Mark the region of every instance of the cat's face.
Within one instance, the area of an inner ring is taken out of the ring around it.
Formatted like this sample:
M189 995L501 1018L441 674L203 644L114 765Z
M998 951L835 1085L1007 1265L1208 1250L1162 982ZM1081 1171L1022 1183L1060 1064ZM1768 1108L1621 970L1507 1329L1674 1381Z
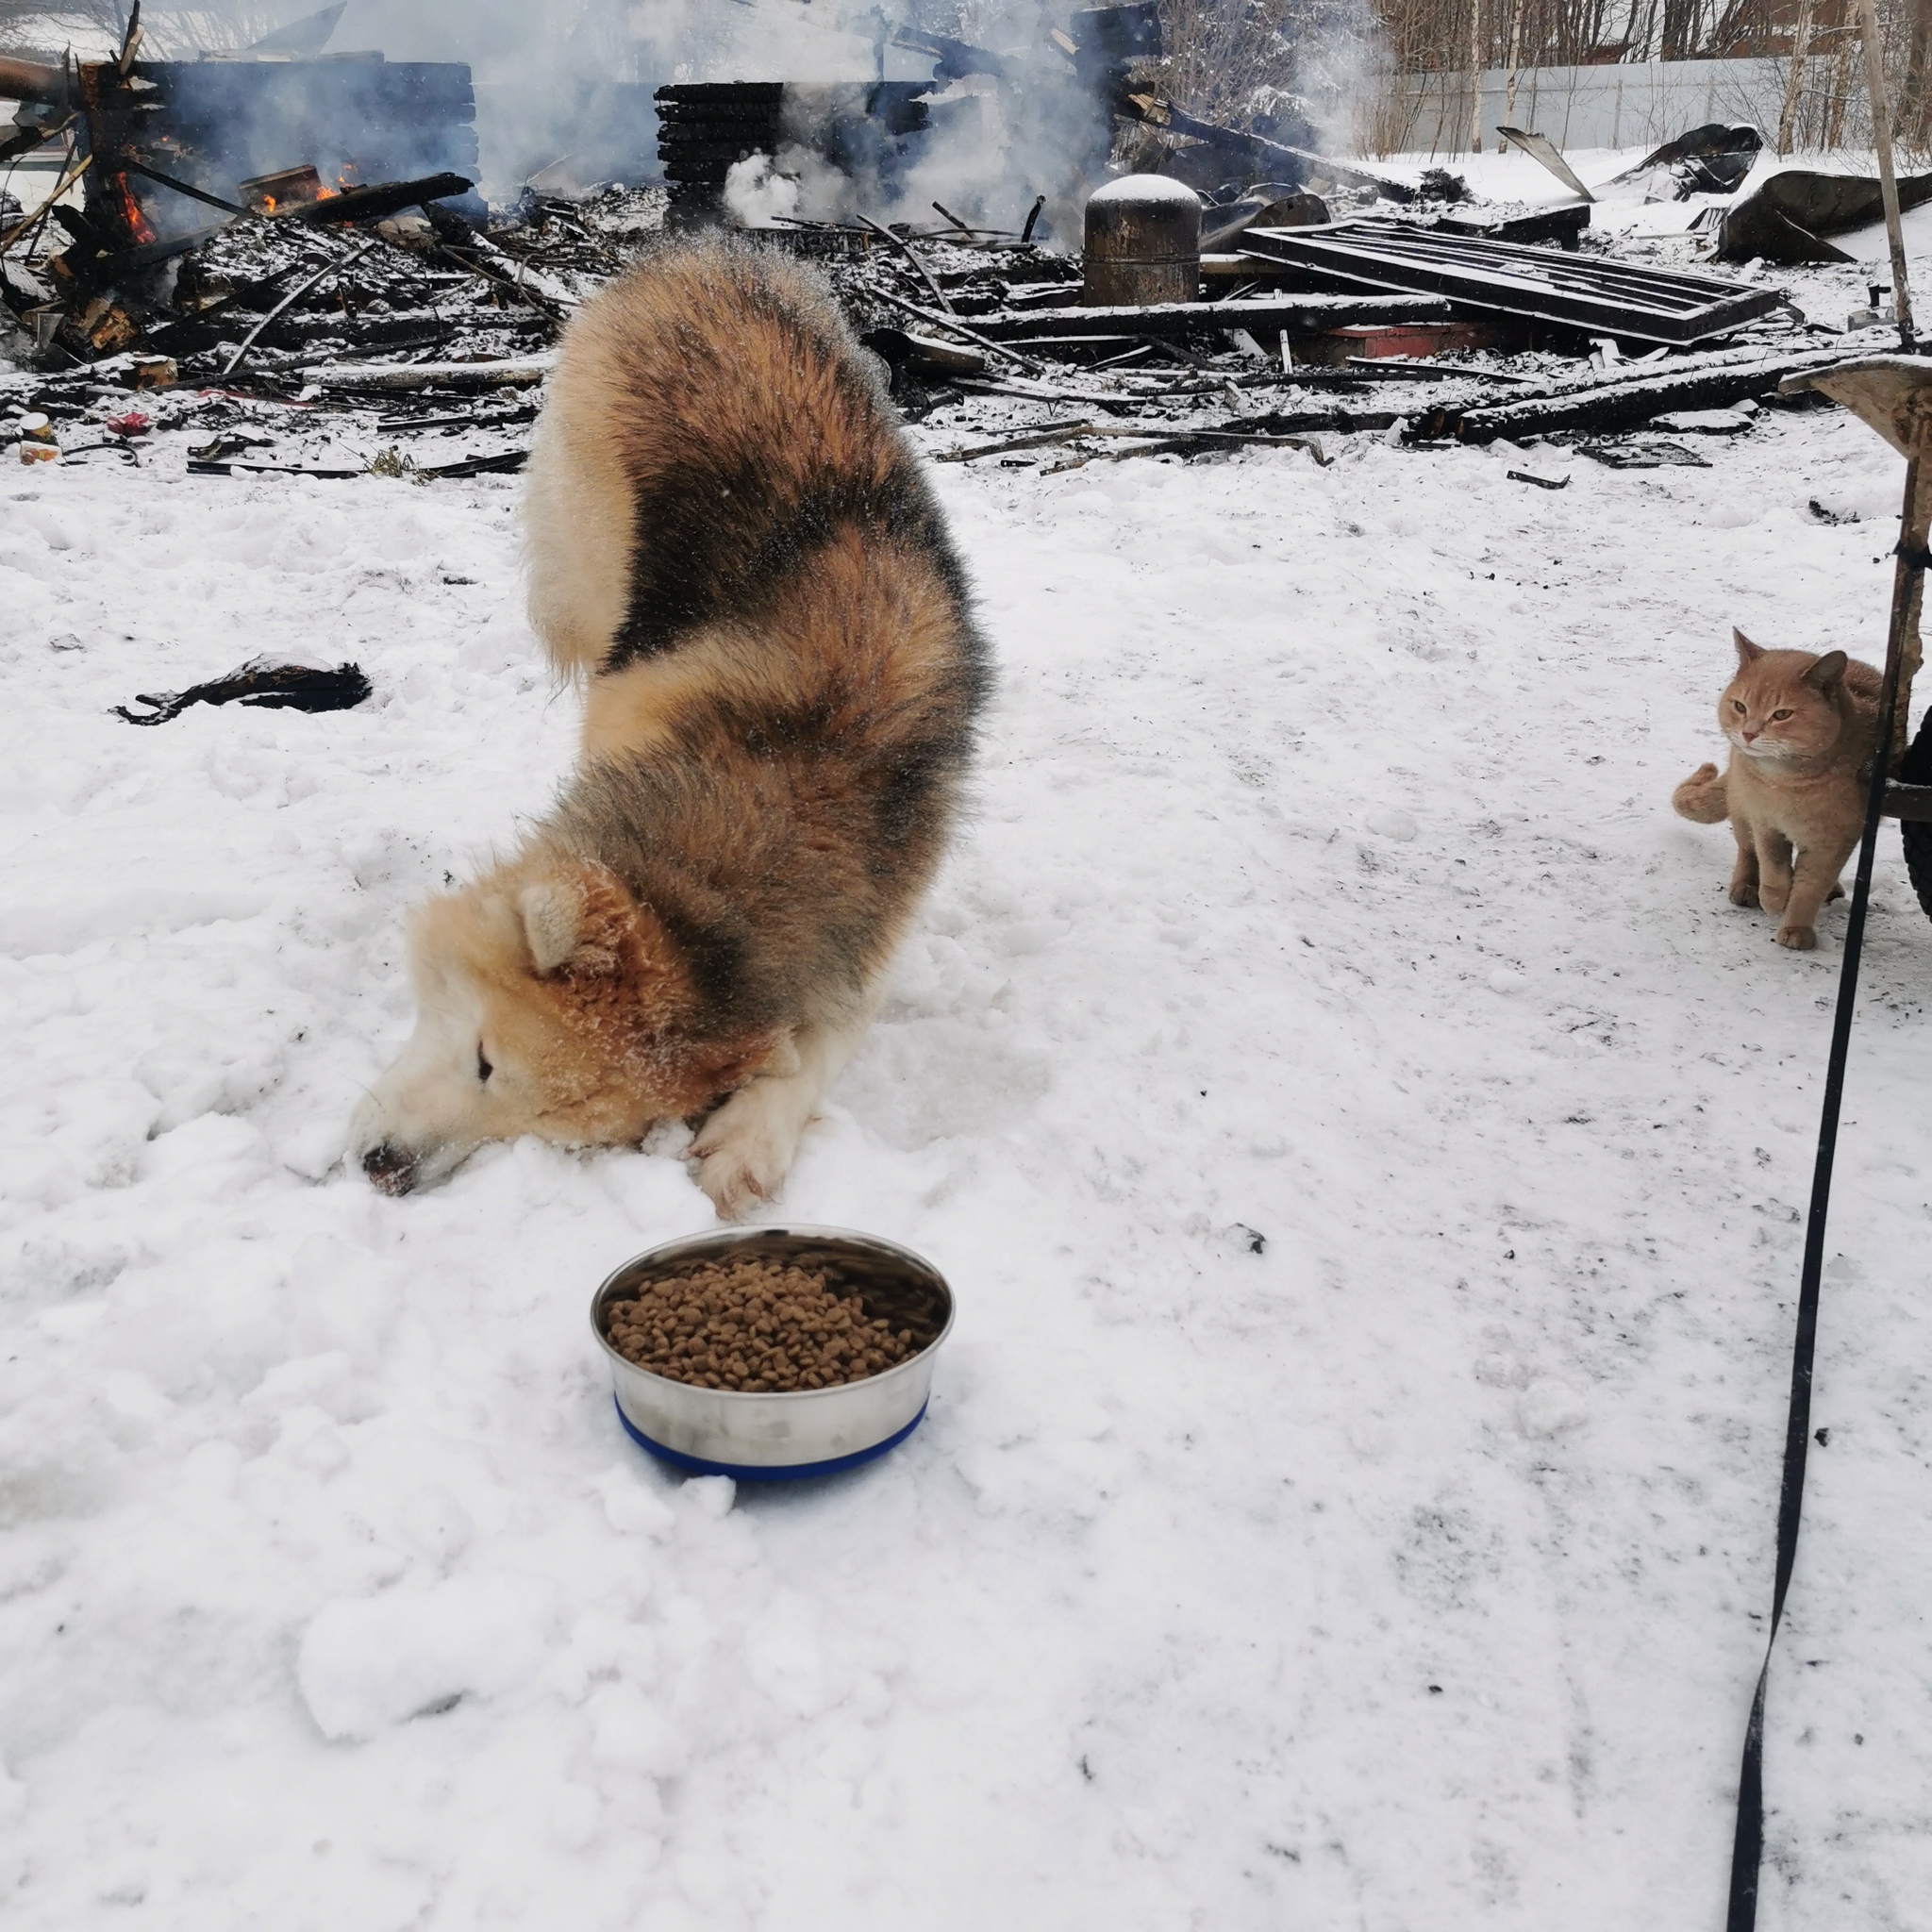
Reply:
M1754 759L1791 759L1824 757L1834 749L1844 719L1835 699L1846 664L1845 653L1836 651L1820 656L1798 651L1762 649L1739 632L1733 632L1740 658L1739 670L1718 703L1719 724L1735 749Z

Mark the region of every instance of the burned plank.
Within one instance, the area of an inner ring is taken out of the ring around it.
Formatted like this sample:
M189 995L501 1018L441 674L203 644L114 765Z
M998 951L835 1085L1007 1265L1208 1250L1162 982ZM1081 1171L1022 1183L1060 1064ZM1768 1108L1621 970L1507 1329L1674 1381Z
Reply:
M1117 462L1134 458L1172 454L1184 455L1227 452L1234 448L1281 448L1298 450L1310 456L1319 467L1326 467L1333 459L1321 447L1302 436L1264 434L1249 430L1182 427L1171 434L1100 451L1078 452L1048 467L1042 474L1054 475L1095 461ZM1108 433L1118 436L1134 433L1115 430Z
M232 375L267 327L302 297L358 261L377 244L372 240L346 256L333 259L284 296L250 332L232 353L222 373L225 377Z
M466 195L474 185L468 176L442 171L428 176L347 188L292 207L282 218L317 224L339 224L381 219L410 208Z
M1421 190L1392 177L1301 148L1203 121L1158 95L1124 94L1116 103L1115 113L1191 141L1267 172L1270 178L1286 186L1298 186L1311 174L1348 187L1367 189L1394 203L1410 204L1421 198Z
M1825 366L1840 358L1836 350L1813 350L1801 354L1668 374L1650 374L1464 411L1455 423L1437 431L1472 443L1575 430L1601 434L1636 427L1669 410L1720 407L1775 392L1784 377Z
M1534 245L1555 245L1571 252L1579 248L1581 235L1591 225L1591 205L1578 203L1515 215L1486 217L1478 214L1442 215L1433 225L1437 230L1481 239Z
M453 479L489 474L510 474L521 472L527 464L529 453L528 449L518 449L460 459L444 464L416 466L414 474L427 478Z
M1341 402L1298 408L1275 409L1241 418L1241 425L1254 430L1276 434L1293 434L1325 430L1339 433L1381 432L1410 419L1412 412L1383 408L1359 409Z
M1723 333L1784 306L1784 291L1549 249L1472 238L1388 220L1361 219L1321 229L1251 229L1243 236L1243 251L1347 277L1368 286L1429 291L1473 308L1553 323L1612 337L1684 345Z
M985 350L946 342L895 328L884 327L868 331L860 337L861 344L882 358L896 372L904 369L917 377L983 374L988 363Z
M375 363L309 365L299 371L304 379L325 389L381 392L436 389L477 391L509 387L535 387L545 381L556 360L553 354L524 358L483 362Z
M1196 332L1238 328L1267 333L1319 334L1348 325L1451 319L1453 311L1446 300L1422 295L1392 294L1382 296L1304 295L1220 302L1166 303L1141 307L1067 307L977 318L974 325L990 340L1007 343L1056 338L1116 337L1178 340Z
M1486 385L1507 393L1542 393L1549 386L1540 378L1508 370L1454 362L1439 358L1420 361L1384 357L1347 356L1338 363L1295 363L1270 379L1276 385L1299 388L1360 388L1381 383L1442 385L1456 383Z
M984 331L961 323L957 317L935 312L904 299L882 288L869 290L870 295L942 330L956 334L1026 370L1041 374L1046 366L1038 358L1024 354L986 335Z
M523 405L507 409L475 410L463 413L380 418L375 426L379 433L418 432L457 427L486 428L515 425L535 421L540 411L536 405Z
M236 461L190 458L186 466L188 475L223 477L256 475L276 475L301 476L323 480L349 480L370 474L366 467L350 467L279 464L248 460ZM142 719L130 721L143 723L159 721Z

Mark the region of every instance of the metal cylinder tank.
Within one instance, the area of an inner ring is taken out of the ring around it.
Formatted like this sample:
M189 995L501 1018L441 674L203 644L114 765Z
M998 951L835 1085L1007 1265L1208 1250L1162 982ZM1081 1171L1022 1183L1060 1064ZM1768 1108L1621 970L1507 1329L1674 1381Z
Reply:
M1085 209L1084 302L1098 306L1146 306L1157 303L1196 300L1199 294L1201 204L1193 190L1162 175L1126 175L1094 192Z

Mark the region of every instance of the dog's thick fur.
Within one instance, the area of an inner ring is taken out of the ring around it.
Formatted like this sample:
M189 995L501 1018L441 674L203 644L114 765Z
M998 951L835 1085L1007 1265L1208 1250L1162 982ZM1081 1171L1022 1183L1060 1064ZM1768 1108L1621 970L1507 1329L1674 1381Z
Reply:
M583 756L576 776L516 857L418 913L411 942L420 1014L415 1037L358 1113L353 1151L374 1181L393 1192L441 1177L483 1141L529 1133L570 1144L635 1142L657 1122L711 1112L693 1143L700 1182L725 1214L776 1190L816 1102L858 1042L880 979L951 831L990 674L960 563L890 407L823 287L800 270L717 244L659 254L590 303L568 330L533 450L526 506L531 620L557 671L584 688Z

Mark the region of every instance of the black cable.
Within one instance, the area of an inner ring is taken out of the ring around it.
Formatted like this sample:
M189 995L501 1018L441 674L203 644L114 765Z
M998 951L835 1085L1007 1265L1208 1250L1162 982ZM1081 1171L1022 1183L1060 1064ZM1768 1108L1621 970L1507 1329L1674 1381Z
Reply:
M1824 1248L1837 1137L1873 866L1887 783L1901 657L1902 616L1911 591L1908 574L1925 569L1924 548L1914 552L1900 544L1901 563L1858 862L1849 910L1826 1075L1802 1268L1778 1519L1774 1599L1764 1661L1757 1679L1742 1753L1726 1932L1755 1932L1763 1837L1762 1761L1764 1715L1769 1668L1795 1561L1809 1438L1811 1391Z

